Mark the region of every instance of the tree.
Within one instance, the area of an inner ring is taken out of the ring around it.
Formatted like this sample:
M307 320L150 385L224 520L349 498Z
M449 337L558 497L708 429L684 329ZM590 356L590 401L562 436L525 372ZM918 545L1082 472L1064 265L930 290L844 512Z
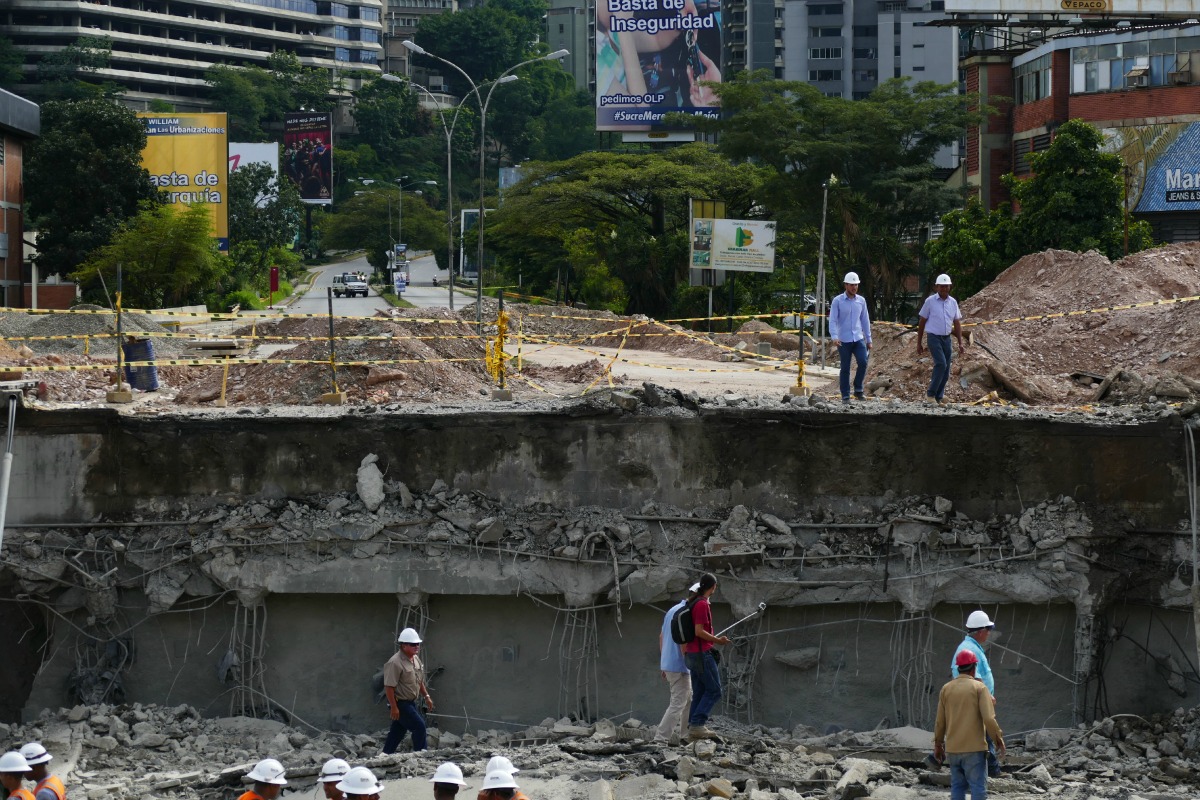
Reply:
M540 15L545 13L543 2L530 0L524 6L542 8L537 21L506 8L504 3L493 2L450 14L433 15L424 17L414 39L418 45L429 52L452 60L478 84L497 77L507 69L530 57L531 43L538 41L541 30ZM422 66L443 73L451 93L466 98L472 89L458 72L431 58L415 56L414 61Z
M968 122L979 115L968 110L973 98L957 94L955 86L895 79L884 82L866 99L857 101L827 97L809 84L774 80L768 73L740 74L716 87L725 113L721 119L691 121L694 126L719 134L718 148L733 161L750 160L770 169L761 198L767 215L777 220L781 231L800 235L781 240L806 245L805 250L780 253L789 260L816 263L818 254L809 248L818 240L808 232L821 228L823 185L836 175L829 197L826 265L830 276L852 269L863 274L865 292L879 317L901 314L904 279L916 269L915 252L902 242L915 240L919 230L961 202L961 196L937 177L932 157L941 149L956 141Z
M93 250L109 242L123 221L137 213L141 203L158 200L158 193L141 164L141 154L146 142L145 128L132 111L107 100L93 99L79 102L51 101L41 105L41 136L30 144L25 168L26 196L30 218L39 233L37 263L43 274L65 274L74 270Z
M230 256L229 285L224 287L227 292L239 288L264 289L271 266L279 266L281 261L291 262L284 249L293 239L302 219L303 209L298 190L291 180L278 180L276 173L268 164L255 163L245 165L232 172L229 179L228 210L230 241Z
M95 73L100 69L108 67L111 61L112 43L108 37L81 37L73 43L44 56L38 64L36 74L40 89L39 93L52 98L78 100L101 97L114 98L122 94L124 89L111 82L93 83Z
M417 93L406 84L386 81L377 78L364 84L355 94L353 113L358 130L357 141L370 147L385 163L398 161L404 150L403 144L405 139L430 133L430 117L419 109Z
M0 88L11 90L24 80L22 69L24 60L23 53L15 47L11 39L6 36L0 36Z
M684 145L662 153L631 154L585 153L562 162L528 164L522 181L506 192L504 205L488 217L487 244L511 279L519 269L531 293L553 295L561 279L569 278L571 293L591 305L661 316L670 310L677 285L687 271L689 198L718 198L726 200L731 216L748 219L759 215L757 200L764 176L762 169L746 163L733 165L705 144Z
M268 58L268 67L219 65L210 68L205 76L215 108L228 114L231 139L255 141L267 138L265 128L282 126L286 114L304 107L319 110L331 110L335 102L332 94L336 88L329 70L303 67L296 54L278 50Z
M145 308L186 305L201 302L221 278L228 267L213 238L209 212L203 204L193 204L180 211L174 206L146 203L136 215L123 224L111 242L93 253L70 277L89 287L99 286L98 276L104 276L104 285L114 288L118 265L122 267L123 303L124 307Z
M387 263L386 253L391 249L395 230L392 221L397 212L395 206L398 195L393 186L358 191L344 203L338 213L323 217L319 223L322 245L331 249L365 249L368 262L376 269L382 269ZM446 227L444 217L428 205L422 196L410 192L405 194L403 213L404 237L410 250L431 250L440 262L446 248Z
M1124 195L1121 158L1118 154L1102 152L1103 135L1093 126L1076 118L1060 126L1049 148L1030 157L1032 177L1022 180L1011 174L1003 178L1019 211L1012 220L1011 249L1013 260L1025 254L1049 248L1083 251L1095 249L1113 259L1120 258L1124 249ZM1129 250L1135 252L1151 246L1152 239L1148 222L1135 222L1130 225Z
M1008 255L1010 248L1008 234L1011 223L1011 212L1008 206L988 212L977 197L970 197L963 209L953 210L942 217L943 231L941 236L928 242L925 249L936 270L952 275L957 294L968 298L982 289L1012 263Z

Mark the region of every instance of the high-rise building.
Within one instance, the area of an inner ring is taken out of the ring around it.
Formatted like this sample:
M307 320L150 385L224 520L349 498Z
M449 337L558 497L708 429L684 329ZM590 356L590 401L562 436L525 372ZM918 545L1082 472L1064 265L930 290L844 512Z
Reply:
M722 66L722 75L731 75L740 71L768 70L777 78L784 78L784 26L785 0L727 0L722 5L725 51Z
M427 72L413 67L412 53L402 45L403 41L413 39L422 20L427 17L460 10L459 0L386 0L384 19L384 52L381 64L383 71L406 76L434 91L440 91L443 87L443 76L435 70Z
M595 4L586 0L550 0L547 16L547 26L546 41L551 51L566 49L571 54L561 61L563 69L571 73L577 90L587 90L595 86Z
M9 37L26 56L25 70L31 75L41 57L67 47L83 37L105 37L113 44L110 64L96 72L97 77L123 85L127 102L147 106L154 100L168 101L181 111L200 110L208 106L205 72L216 64L265 66L273 51L293 51L305 67L326 68L338 75L353 70L379 71L382 48L382 0L153 0L7 0L0 14L0 34Z

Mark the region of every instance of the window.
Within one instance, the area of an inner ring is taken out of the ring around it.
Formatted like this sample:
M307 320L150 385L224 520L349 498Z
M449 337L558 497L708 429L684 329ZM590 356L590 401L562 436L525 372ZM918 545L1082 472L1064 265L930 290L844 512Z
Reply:
M563 34L565 30L565 25L563 24L559 24L558 28L560 34Z
M808 55L809 59L817 60L824 59L840 59L842 56L842 48L838 47L830 48L810 48Z
M913 49L923 49L926 45L922 43L917 43L912 45Z
M841 27L810 27L809 38L818 38L841 37Z
M1018 105L1032 102L1050 96L1050 82L1051 56L1047 54L1035 60L1014 68L1015 100Z
M843 7L842 3L823 3L819 4L809 4L807 8L809 16L834 16L843 14Z
M878 38L878 25L856 25L852 27L854 38Z
M854 48L853 53L853 57L856 59L864 59L873 60L877 58L876 51L874 48Z
M913 66L912 69L913 72L922 72L926 70L925 66Z
M872 69L864 70L854 70L853 75L855 81L860 82L876 82L878 75L877 70Z
M809 70L809 82L834 81L841 81L841 70Z

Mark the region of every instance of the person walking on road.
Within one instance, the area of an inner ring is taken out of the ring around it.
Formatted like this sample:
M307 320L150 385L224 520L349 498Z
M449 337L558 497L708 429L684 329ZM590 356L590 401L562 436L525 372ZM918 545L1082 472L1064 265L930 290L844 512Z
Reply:
M50 773L48 765L52 757L40 742L31 742L22 747L20 752L31 769L29 777L36 783L34 793L36 800L66 800L66 789L62 781L56 776Z
M401 649L384 665L384 686L392 722L382 751L385 755L394 753L406 734L412 732L412 751L417 752L427 749L426 725L417 708L417 701L423 698L431 711L434 705L426 686L424 668L419 655L422 640L414 628L405 628L397 639Z
M952 283L949 274L939 274L935 282L935 293L926 299L919 313L917 348L918 357L924 353L923 338L928 335L929 350L934 364L929 387L927 391L926 403L944 403L945 388L948 381L953 354L951 333L957 341L959 355L964 353L961 325L962 316L957 301L950 294Z
M1005 752L1004 737L995 717L992 699L985 686L975 677L976 657L970 649L963 649L955 656L955 664L959 674L941 688L934 731L934 756L940 761L948 762L951 774L951 800L964 800L969 788L972 800L987 800L987 765L988 746L986 736L994 741L1001 757Z
M668 685L670 692L670 702L658 726L653 742L666 745L676 732L681 740L686 734L687 721L684 709L690 709L692 695L691 678L684 654L684 647L673 640L670 629L675 614L698 595L699 582L690 587L688 597L678 602L667 611L659 633L660 673Z
M710 599L717 587L716 577L706 572L700 579L697 585L698 600L691 606L696 637L685 645L685 661L690 673L692 697L688 722L689 726L688 735L692 740L713 738L717 735L706 726L709 716L722 694L718 665L713 653L713 646L729 644L731 640L726 636L714 636Z
M864 401L864 381L872 340L869 315L865 299L858 295L860 280L856 272L847 272L844 278L844 293L834 298L830 306L828 324L833 344L838 348L840 360L839 385L843 404L849 405L851 393L849 372L851 357L856 361L853 389L855 399Z

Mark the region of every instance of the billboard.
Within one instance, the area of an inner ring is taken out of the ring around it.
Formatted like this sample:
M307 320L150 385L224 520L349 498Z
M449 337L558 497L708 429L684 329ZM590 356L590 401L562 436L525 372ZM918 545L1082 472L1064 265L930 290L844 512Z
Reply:
M285 174L297 185L303 202L311 204L332 205L333 170L332 165L332 115L327 112L288 113L285 119L283 161Z
M690 255L690 264L692 269L706 269L771 273L774 269L776 223L772 221L748 221L697 217L692 220Z
M1200 121L1149 125L1125 126L1102 129L1104 140L1103 151L1119 154L1127 168L1128 204L1131 212L1142 213L1200 211Z
M279 148L276 142L260 143L240 143L230 142L228 151L229 171L233 172L241 166L254 163L261 163L269 165L273 172L279 174Z
M479 209L473 209L465 208L460 210L460 267L459 274L467 278L473 279L478 277L479 271L476 264L477 256L476 238L472 235L469 242L467 236L474 229L479 217ZM485 209L485 213L492 211L492 209Z
M1094 14L1111 14L1136 17L1157 16L1179 17L1183 19L1200 16L1200 0L945 0L945 13L990 14L1060 14L1065 12L1079 15Z
M167 198L168 203L175 205L203 203L209 207L214 235L221 251L228 252L227 191L228 187L227 152L227 121L224 113L174 114L138 112L146 128L147 142L142 154L142 164L150 172L151 181Z
M719 83L722 78L722 17L719 0L596 0L596 129L603 131L656 131L687 127L665 125L665 114L679 112L711 118L719 118L719 100L712 88L700 85L704 81Z

